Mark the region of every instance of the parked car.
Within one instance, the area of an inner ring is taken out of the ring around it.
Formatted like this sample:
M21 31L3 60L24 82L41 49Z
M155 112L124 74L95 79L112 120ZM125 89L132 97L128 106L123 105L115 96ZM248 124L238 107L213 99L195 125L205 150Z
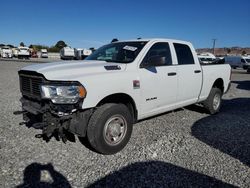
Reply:
M30 57L30 51L28 47L25 47L22 46L18 47L18 54L17 55L18 59L29 59Z
M75 49L68 46L63 48L60 50L60 56L62 60L71 60L75 59Z
M133 125L137 121L192 104L201 103L211 115L219 112L222 101L222 95L228 91L230 85L231 69L228 64L215 64L200 65L198 57L192 44L184 41L167 39L154 39L142 40L120 41L108 44L95 51L82 62L77 61L70 63L53 63L32 65L19 70L22 109L23 117L26 123L35 128L43 129L42 135L49 138L56 132L66 142L65 130L75 134L80 137L86 137L92 147L98 152L104 154L113 154L124 148L131 136Z
M1 49L1 57L4 58L12 58L13 56L12 49L8 46L3 46Z
M41 52L40 57L43 58L48 58L48 53L47 49L41 49Z

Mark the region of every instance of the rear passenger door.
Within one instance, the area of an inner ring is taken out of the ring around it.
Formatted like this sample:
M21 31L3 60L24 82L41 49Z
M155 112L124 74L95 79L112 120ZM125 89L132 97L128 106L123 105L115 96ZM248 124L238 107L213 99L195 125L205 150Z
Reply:
M178 88L177 101L177 105L182 106L191 104L196 102L198 99L200 92L202 84L202 72L201 67L198 61L198 59L196 59L196 63L193 56L194 50L192 52L189 46L185 44L175 43L173 43L177 59L178 65L177 69L178 77Z
M144 58L140 65L139 72L141 85L142 107L142 111L144 116L151 115L161 112L165 111L169 108L173 107L176 102L177 86L177 77L176 68L173 64L171 52L168 42L159 42L152 45L152 46L147 53ZM164 58L164 64L156 66L149 64L149 58L160 57Z

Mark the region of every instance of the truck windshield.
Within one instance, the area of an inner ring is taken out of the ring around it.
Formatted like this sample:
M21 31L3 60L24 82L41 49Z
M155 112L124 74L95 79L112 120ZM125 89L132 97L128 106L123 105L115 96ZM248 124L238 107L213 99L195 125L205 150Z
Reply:
M250 59L244 59L249 63L250 63Z
M92 54L85 59L88 60L96 60L110 62L125 63L129 63L133 61L137 56L141 50L145 45L148 42L144 41L138 41L134 42L119 42L111 43L107 45L101 47Z

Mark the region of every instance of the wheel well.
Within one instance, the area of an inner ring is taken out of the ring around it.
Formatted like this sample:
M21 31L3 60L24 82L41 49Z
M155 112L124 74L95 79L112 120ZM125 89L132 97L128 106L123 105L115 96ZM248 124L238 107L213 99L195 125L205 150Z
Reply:
M224 90L224 83L222 79L220 78L219 78L214 82L213 87L214 88L215 87L220 89L222 92L223 94Z
M100 106L107 103L120 103L126 105L131 113L131 114L133 118L133 122L136 122L137 120L137 109L134 101L131 96L128 95L123 93L116 93L118 94L113 94L106 97L100 101L97 105L98 106Z

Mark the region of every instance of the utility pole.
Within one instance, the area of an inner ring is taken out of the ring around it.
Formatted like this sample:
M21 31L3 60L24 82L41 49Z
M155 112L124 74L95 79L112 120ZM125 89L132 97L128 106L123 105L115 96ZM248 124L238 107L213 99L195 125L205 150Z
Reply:
M217 39L212 39L213 43L213 53L215 56L215 44Z

